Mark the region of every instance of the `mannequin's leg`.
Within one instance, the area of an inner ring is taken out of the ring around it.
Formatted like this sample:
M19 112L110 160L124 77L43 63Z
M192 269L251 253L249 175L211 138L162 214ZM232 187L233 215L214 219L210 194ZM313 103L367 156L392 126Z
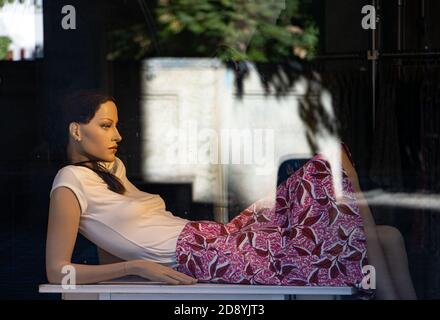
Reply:
M393 283L383 249L382 248L378 234L376 225L373 217L366 200L362 193L356 172L344 150L342 152L342 165L345 170L352 185L356 196L364 226L365 234L367 238L367 255L369 264L375 267L376 272L377 290L376 289L378 299L398 299L399 297Z
M410 300L418 299L417 298L410 274L408 264L407 254L406 252L404 240L399 230L390 226L377 226L378 235L391 273L391 277L401 299Z

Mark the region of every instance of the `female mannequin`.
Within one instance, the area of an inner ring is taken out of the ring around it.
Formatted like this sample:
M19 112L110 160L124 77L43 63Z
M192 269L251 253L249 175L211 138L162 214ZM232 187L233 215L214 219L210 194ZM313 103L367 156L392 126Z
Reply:
M344 190L347 196L347 203L335 203L331 193L331 183L324 173L327 163L320 155L316 156L293 175L277 189L276 203L263 199L256 202L226 225L211 221L177 221L182 223L175 247L176 266L172 267L144 258L123 259L120 247L112 252L112 240L95 244L106 246L107 250L100 250L100 254L106 255L108 264L96 265L71 264L72 252L84 215L83 195L79 195L75 186L71 188L65 183L52 190L51 197L46 252L46 265L48 280L53 283L60 283L64 276L61 271L64 265L72 265L76 272L76 283L93 283L129 275L136 275L155 281L163 281L170 284L191 284L201 281L235 283L292 285L351 285L360 286L363 278L362 265L373 265L376 271L377 297L381 299L415 299L415 294L409 274L404 242L398 230L388 226L376 226L370 211L360 189L358 178L347 147L343 144L341 161L344 174ZM117 177L105 170L99 163L117 163L114 148L122 139L117 128L118 116L115 101L110 97L94 93L80 93L66 100L64 108L67 142L66 153L67 163L80 165L83 174L95 177L123 201L126 193L139 195L144 194L133 185L124 175ZM70 170L76 169L70 165Z

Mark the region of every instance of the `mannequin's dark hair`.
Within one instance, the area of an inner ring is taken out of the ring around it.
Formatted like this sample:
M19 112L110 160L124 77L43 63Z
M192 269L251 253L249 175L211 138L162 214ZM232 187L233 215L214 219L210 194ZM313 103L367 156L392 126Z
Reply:
M61 115L57 124L58 130L54 131L59 133L56 139L56 148L58 152L54 157L55 161L62 167L69 165L83 166L93 171L101 177L107 185L110 190L120 194L124 194L126 190L119 178L114 175L110 172L100 163L102 160L90 156L88 160L75 163L70 162L67 155L67 148L69 140L69 123L74 122L85 124L89 123L103 103L110 101L116 103L115 99L111 96L97 91L85 90L81 90L63 96L58 102L58 109ZM86 163L90 163L91 167L87 166Z

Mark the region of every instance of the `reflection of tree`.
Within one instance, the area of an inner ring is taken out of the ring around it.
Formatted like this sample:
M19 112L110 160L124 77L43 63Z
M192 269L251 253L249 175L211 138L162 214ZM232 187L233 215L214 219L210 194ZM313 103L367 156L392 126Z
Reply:
M0 36L0 60L4 60L7 54L8 50L8 48L11 43L12 42L10 38L5 36Z
M144 57L149 50L150 49L151 41L147 35L147 31L145 26L141 24L137 24L124 29L113 30L109 34L110 51L107 54L107 59L112 60L120 58L129 59L133 59L138 60Z
M7 3L13 3L17 1L15 0L0 0L0 8L2 7Z
M8 50L8 48L11 43L12 42L10 38L5 36L0 36L0 60L4 60L6 57ZM7 3L14 3L18 0L0 0L0 9ZM22 3L23 0L21 0Z
M299 0L223 0L219 1L203 0L196 1L180 0L171 1L165 0L160 0L155 11L156 17L152 24L156 23L159 27L157 40L148 33L149 25L136 25L110 32L111 49L107 58L138 59L147 55L176 56L195 57L193 56L215 57L225 60L243 60L263 62L283 61L293 55L303 58L313 56L317 43L318 31L313 22L307 17L301 14L299 8Z
M288 94L297 81L304 82L306 90L299 99L300 107L300 116L307 128L306 136L313 152L319 149L317 137L324 133L330 136L338 136L338 123L331 111L323 103L322 97L325 91L317 74L312 71L306 60L313 58L318 46L318 30L313 19L302 13L300 8L301 0L201 0L197 1L185 0L158 0L154 20L149 12L143 16L152 18L145 23L124 27L110 33L110 42L113 48L107 57L111 59L140 59L146 56L205 57L215 57L227 62L227 66L234 70L238 97L244 94L244 80L249 72L247 61L255 62L260 79L268 94L273 92L278 98ZM147 10L142 4L142 0L138 0L141 10Z
M4 5L9 3L10 4L16 3L23 4L27 1L25 0L0 0L0 7L1 9ZM36 2L35 0L34 2Z

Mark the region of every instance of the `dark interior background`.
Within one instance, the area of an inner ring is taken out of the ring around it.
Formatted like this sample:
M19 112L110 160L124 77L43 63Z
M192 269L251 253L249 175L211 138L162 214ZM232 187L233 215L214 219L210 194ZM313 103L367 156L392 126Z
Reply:
M115 96L119 105L121 131L125 138L119 155L126 164L129 178L141 189L153 193L159 193L165 199L168 209L175 214L194 220L213 219L212 204L191 202L191 184L146 184L139 179L139 113L139 61L119 61L109 62L105 60L106 44L105 30L108 25L117 23L121 25L137 20L141 22L145 20L137 1L119 0L84 0L44 1L44 58L34 61L0 61L0 105L2 113L1 122L0 196L3 207L0 217L0 299L59 299L58 295L38 294L38 284L47 282L44 267L45 245L50 186L57 170L48 159L48 136L54 122L54 102L64 90L87 87L107 90ZM438 119L438 109L423 109L420 100L407 103L411 96L398 96L414 92L414 88L398 88L393 106L381 100L381 95L390 84L406 83L405 77L388 79L387 72L394 59L382 59L378 64L378 89L373 99L371 92L371 62L366 57L366 53L371 47L371 32L360 28L361 7L372 1L352 0L304 0L304 6L315 16L321 31L319 58L314 63L335 96L335 106L342 123L342 138L350 147L361 178L362 187L366 190L380 186L389 190L438 192L438 162L427 168L417 156L428 150L428 155L438 154L439 142L438 126L428 128L426 120ZM399 228L405 237L413 279L419 298L440 298L439 213L426 210L372 206L377 223L394 225ZM422 15L421 0L405 0L403 9L404 30L402 49L406 51L440 51L440 1L425 0L426 16ZM381 1L381 21L378 44L381 52L397 51L398 18L397 1ZM382 149L393 148L394 156L398 155L402 164L401 181L397 183L371 178L370 173L375 160L372 155L380 143ZM74 255L75 262L97 264L96 247L79 235ZM77 8L77 29L67 32L58 27L61 9L67 3ZM330 54L361 53L359 58L327 58ZM373 129L372 99L378 102ZM429 58L421 62L436 65L435 59ZM156 1L147 1L148 7L153 11ZM392 140L396 131L400 140ZM385 139L388 145L381 144Z

